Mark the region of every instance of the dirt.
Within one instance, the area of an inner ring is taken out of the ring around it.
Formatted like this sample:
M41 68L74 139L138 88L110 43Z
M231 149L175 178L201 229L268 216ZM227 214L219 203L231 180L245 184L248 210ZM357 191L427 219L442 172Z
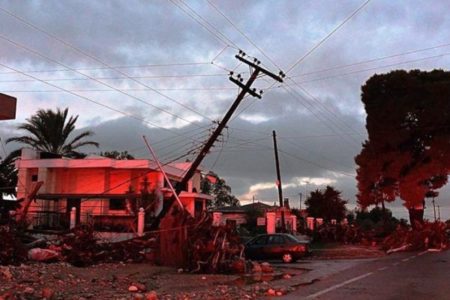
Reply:
M55 263L30 263L17 266L0 266L0 300L27 299L72 299L76 300L95 299L256 299L287 294L297 287L288 284L295 278L302 279L305 272L312 271L297 265L293 266L282 264L273 264L274 273L257 273L243 276L239 275L207 274L192 274L172 268L156 266L149 263L104 263L82 268L76 267L64 262ZM386 255L375 247L351 245L335 245L321 249L315 249L312 256L305 261L323 260L369 258L373 258Z
M13 299L75 299L79 300L88 299L256 299L274 292L280 294L287 294L289 290L279 290L271 289L271 280L282 280L283 276L278 273L264 277L257 274L251 281L240 280L241 276L235 275L221 275L180 273L175 269L155 266L147 264L127 264L123 263L111 264L101 264L84 268L75 267L66 263L35 263L19 266L0 266L0 300Z

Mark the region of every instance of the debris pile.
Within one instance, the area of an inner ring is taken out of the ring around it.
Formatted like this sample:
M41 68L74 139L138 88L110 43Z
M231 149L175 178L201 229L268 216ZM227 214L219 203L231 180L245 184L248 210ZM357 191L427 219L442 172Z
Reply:
M156 246L156 238L150 234L144 237L127 240L119 242L103 242L96 238L93 226L80 226L73 229L71 233L63 236L56 242L57 246L52 245L54 250L60 251L64 261L66 261L75 266L82 267L104 262L140 262L149 257L147 254L153 250Z
M430 222L426 221L422 224L418 224L414 230L403 226L398 226L394 232L383 240L382 245L382 249L389 253L401 251L428 250L427 249L443 250L448 247L449 241L446 231L446 224L442 222Z
M204 214L198 222L188 228L188 233L189 239L187 245L188 260L189 268L192 272L223 273L245 273L248 268L243 255L244 247L234 226L225 225L219 226L213 226L211 215Z
M25 260L27 256L27 250L25 246L21 240L16 228L13 226L8 226L0 226L0 235L1 239L0 246L0 265L15 265L19 264Z

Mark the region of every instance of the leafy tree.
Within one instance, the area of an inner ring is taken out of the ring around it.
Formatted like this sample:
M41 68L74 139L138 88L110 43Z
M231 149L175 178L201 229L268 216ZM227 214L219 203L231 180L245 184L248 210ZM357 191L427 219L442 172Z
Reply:
M215 198L211 204L212 207L235 206L240 206L239 200L231 193L231 187L227 185L225 180L221 178L216 174L211 172L202 179L201 185L201 189L203 193L211 195L215 197Z
M265 228L260 226L257 226L257 219L260 217L264 217L264 210L253 207L254 208L246 210L246 225L242 225L248 230L250 234L256 234L263 233L265 232Z
M356 223L364 230L374 230L374 235L380 237L384 237L392 233L400 222L397 218L394 217L389 209L376 206L369 211L365 210L360 210L356 212Z
M15 188L17 184L17 171L14 165L14 158L10 155L4 159L0 159L0 200L4 199L2 194L13 195L17 194Z
M133 156L126 151L123 151L119 152L115 150L111 151L108 151L102 152L101 151L99 155L105 157L120 160L133 160L134 158L134 156Z
M423 222L423 205L426 194L437 190L447 183L447 175L450 164L450 92L450 73L439 70L428 72L414 70L409 72L403 71L395 71L382 75L373 75L362 88L362 99L367 114L366 125L368 133L368 139L363 145L362 151L355 159L358 166L357 172L358 188L358 202L362 208L375 204L393 201L399 196L410 213L410 222L414 226L416 221Z
M98 147L98 143L91 141L84 141L85 138L94 134L90 131L85 131L81 133L69 140L69 136L73 133L78 116L68 118L68 107L63 111L57 108L57 111L47 110L38 110L36 114L26 120L27 122L18 126L18 128L27 132L28 134L23 136L10 138L7 143L14 141L27 145L37 150L61 155L71 157L81 157L84 155L76 150L83 146L90 145Z
M345 204L348 202L341 198L341 192L337 190L330 186L328 186L322 190L317 189L311 192L309 196L305 202L307 209L308 215L315 217L322 218L326 221L330 221L331 219L335 219L339 222L345 217L346 209Z

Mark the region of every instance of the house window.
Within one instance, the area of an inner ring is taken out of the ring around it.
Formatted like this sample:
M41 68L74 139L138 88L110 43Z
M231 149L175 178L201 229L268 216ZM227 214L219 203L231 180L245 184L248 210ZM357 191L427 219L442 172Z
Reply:
M38 175L36 174L31 176L31 181L33 182L37 182L38 180Z
M109 202L109 210L125 210L126 208L126 204L124 199L110 199Z

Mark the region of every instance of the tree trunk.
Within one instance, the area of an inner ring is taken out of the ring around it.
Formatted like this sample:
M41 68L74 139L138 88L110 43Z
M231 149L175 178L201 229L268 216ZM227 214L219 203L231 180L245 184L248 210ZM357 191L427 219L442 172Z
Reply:
M424 209L422 208L410 208L408 209L409 213L409 217L412 228L415 229L419 226L423 224Z

